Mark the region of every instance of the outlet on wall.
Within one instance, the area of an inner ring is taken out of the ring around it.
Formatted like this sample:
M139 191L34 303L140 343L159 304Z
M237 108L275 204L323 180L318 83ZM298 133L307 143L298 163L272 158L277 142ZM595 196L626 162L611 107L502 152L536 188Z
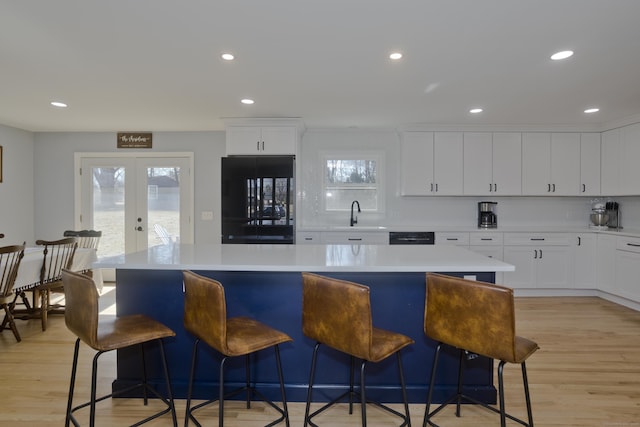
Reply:
M201 220L205 221L209 221L213 220L213 212L211 211L202 211L201 214Z

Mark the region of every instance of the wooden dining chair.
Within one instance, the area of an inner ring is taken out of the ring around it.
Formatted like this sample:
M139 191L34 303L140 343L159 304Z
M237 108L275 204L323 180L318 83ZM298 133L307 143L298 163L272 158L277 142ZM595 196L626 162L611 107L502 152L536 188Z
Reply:
M102 234L102 231L90 230L82 230L78 231L70 230L66 230L63 234L64 237L73 237L77 238L78 244L78 248L92 249L97 251ZM93 269L86 269L79 271L93 278Z
M22 257L23 259L25 244L20 245L16 245L0 247L0 306L5 310L5 315L0 328L0 332L6 329L11 329L17 341L20 342L21 338L16 326L13 314L16 302L17 295L14 290L14 285Z
M68 237L62 239L53 241L37 240L36 244L44 247L44 254L39 283L35 289L40 301L40 314L42 325L42 330L45 331L47 327L48 313L54 310L61 310L60 313L64 313L64 306L60 304L51 304L51 292L63 292L62 269L71 269L74 255L78 245L77 238L73 237Z

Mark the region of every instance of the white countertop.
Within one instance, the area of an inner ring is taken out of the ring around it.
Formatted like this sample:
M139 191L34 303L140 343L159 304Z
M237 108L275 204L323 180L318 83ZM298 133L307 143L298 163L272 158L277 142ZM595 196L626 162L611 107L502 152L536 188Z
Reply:
M261 271L302 271L329 272L333 271L360 272L493 272L514 271L514 266L455 246L415 245L290 245L174 244L156 246L140 252L101 259L93 267L98 268L169 270L185 269L194 270Z

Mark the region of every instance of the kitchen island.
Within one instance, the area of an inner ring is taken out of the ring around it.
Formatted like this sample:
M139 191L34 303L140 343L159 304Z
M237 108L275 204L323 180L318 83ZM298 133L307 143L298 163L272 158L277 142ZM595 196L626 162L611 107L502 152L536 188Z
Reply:
M423 317L425 294L425 272L436 272L494 282L495 272L513 271L514 267L456 246L330 245L203 245L173 244L153 247L145 251L100 260L94 268L116 268L116 302L118 315L143 313L166 324L176 332L176 337L166 340L167 355L175 396L182 399L186 394L193 338L183 329L183 297L182 270L189 270L218 280L224 285L229 316L248 315L290 335L294 341L280 346L288 400L305 401L312 350L315 343L305 337L301 330L302 284L301 271L307 271L365 284L371 288L371 301L374 326L406 334L417 342L402 352L409 399L413 402L425 402L435 344L423 335ZM319 359L315 400L330 397L348 383L348 358L323 346L324 355ZM387 402L400 401L396 367L393 358L383 362L369 365L367 369L368 396ZM486 402L495 402L495 388L493 384L493 360L478 357L470 362L472 368L465 376L466 392ZM201 399L217 394L217 354L201 346L194 395ZM273 352L266 351L258 354L253 376L269 397L280 398ZM134 351L122 350L118 352L117 377L113 385L116 390L126 386L139 377L139 362ZM457 354L451 351L442 355L443 376L437 379L434 395L438 400L445 399L453 389L457 372ZM244 380L243 359L227 361L226 382L230 387ZM149 372L151 380L162 384L160 366L153 366ZM148 356L149 361L160 359Z

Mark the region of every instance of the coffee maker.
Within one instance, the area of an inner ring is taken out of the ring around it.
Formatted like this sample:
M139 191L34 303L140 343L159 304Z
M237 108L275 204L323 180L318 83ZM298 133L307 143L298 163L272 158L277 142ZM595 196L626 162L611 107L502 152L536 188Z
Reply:
M497 228L497 216L495 212L497 202L482 201L478 203L478 228Z

